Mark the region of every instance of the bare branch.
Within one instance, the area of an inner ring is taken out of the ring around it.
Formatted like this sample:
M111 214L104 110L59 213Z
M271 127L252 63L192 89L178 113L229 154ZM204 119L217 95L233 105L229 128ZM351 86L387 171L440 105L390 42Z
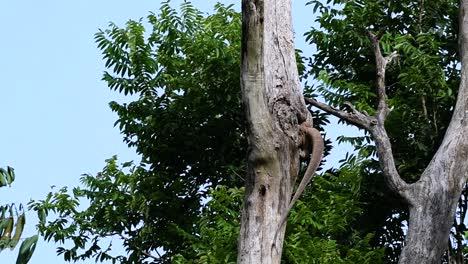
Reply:
M387 64L389 63L395 58L399 56L397 55L399 55L397 51L393 51L391 54L385 57L386 62L385 65L389 65Z
M152 255L146 251L141 251L142 254L147 257L155 260L158 261L160 260L160 256L159 258L155 256ZM156 251L158 255L160 254Z
M375 58L376 66L376 85L378 105L376 115L370 116L355 109L353 105L349 102L344 104L348 109L348 111L337 110L323 103L321 103L309 98L305 98L306 102L322 110L359 127L365 129L371 133L375 142L381 168L387 183L390 188L409 202L409 189L410 185L401 178L396 167L392 151L390 140L384 126L386 118L390 112L387 101L387 97L385 87L385 80L386 66L398 55L396 51L385 57L382 54L379 41L381 34L377 35L371 32L367 32Z
M385 81L386 67L394 58L398 56L396 50L386 57L383 56L380 49L380 36L377 36L371 32L367 32L368 36L371 43L373 52L375 57L376 67L376 86L378 103L377 112L375 117L378 123L370 128L370 131L376 144L380 165L388 185L393 191L399 194L409 202L408 192L409 186L400 176L396 168L391 146L384 124L387 117L390 111L388 106L386 90L385 89Z
M352 104L347 102L343 104L350 110L348 112L346 111L336 109L324 103L322 103L310 98L305 98L306 103L307 103L320 109L339 118L344 120L358 127L366 130L370 130L371 125L377 124L375 118L371 117L364 113L359 112Z
M380 165L388 186L396 193L400 195L408 201L408 192L409 186L406 182L402 180L396 168L389 138L383 124L378 122L376 116L370 116L364 113L359 112L351 103L347 102L344 105L348 108L349 112L344 111L333 108L328 105L309 98L305 98L305 101L309 104L314 106L324 111L348 122L355 125L360 128L365 129L371 133L376 144Z
M404 198L407 202L411 202L408 195L410 185L403 180L400 176L396 167L393 154L391 145L390 140L386 131L384 125L380 123L370 128L370 131L376 144L377 152L381 169L384 175L386 181L390 189Z
M160 261L162 257L161 256L157 249L155 250L156 254L160 257L157 257L149 253L149 252L138 247L136 249L143 255L148 258L154 259L156 261Z
M377 81L376 87L378 99L377 118L380 124L384 124L385 120L389 113L389 110L387 102L387 97L385 87L385 78L386 68L387 64L391 62L398 54L396 51L392 52L389 56L385 57L381 54L379 37L371 32L367 32L368 37L371 43L373 52L375 57L377 75L376 83Z

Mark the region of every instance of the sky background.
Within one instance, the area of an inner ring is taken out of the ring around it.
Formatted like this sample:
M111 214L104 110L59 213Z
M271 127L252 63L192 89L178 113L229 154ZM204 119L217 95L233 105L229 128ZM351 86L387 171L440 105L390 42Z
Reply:
M0 167L11 166L15 168L17 178L12 187L0 189L0 204L15 202L26 204L31 199L44 199L52 185L73 187L79 185L80 175L84 173L94 174L103 168L104 160L117 154L120 161L138 160L137 154L123 143L118 129L113 126L117 116L108 108L108 102L127 100L122 96L109 90L101 79L104 68L102 57L94 42L94 35L99 28L104 29L111 21L122 27L128 19L139 19L159 10L160 1L126 0L82 0L78 1L46 0L37 1L31 0L0 0L0 27L2 35L0 45ZM306 1L294 0L294 23L297 40L295 45L309 55L313 52L312 48L304 43L302 34L310 28L314 19L311 6L305 7ZM56 256L54 243L45 243L41 238L30 262L34 264L51 263L66 263L61 256ZM235 4L240 10L240 0L192 0L195 6L205 12L211 12L215 3ZM12 252L7 250L0 253L0 263L15 263L18 248ZM35 235L34 226L37 220L33 214L28 214L25 235ZM336 148L329 159L334 164L349 148ZM344 129L334 126L326 132L334 140ZM178 7L181 1L172 0L173 6ZM91 259L81 263L94 263ZM354 130L346 129L350 134Z

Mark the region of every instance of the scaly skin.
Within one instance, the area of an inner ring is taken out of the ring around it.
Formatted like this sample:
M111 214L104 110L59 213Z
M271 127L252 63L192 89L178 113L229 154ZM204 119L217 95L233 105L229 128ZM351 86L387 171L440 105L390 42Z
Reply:
M275 247L276 240L278 233L281 228L285 223L288 215L290 211L298 199L299 199L308 183L310 182L314 175L321 162L324 150L324 143L323 139L318 130L314 128L309 126L305 123L300 124L300 130L303 134L303 137L308 137L303 139L303 148L308 148L307 142L312 144L312 152L310 156L310 160L308 166L304 175L296 191L291 200L287 209L282 217L274 238L273 245ZM307 149L303 150L307 153L308 151Z

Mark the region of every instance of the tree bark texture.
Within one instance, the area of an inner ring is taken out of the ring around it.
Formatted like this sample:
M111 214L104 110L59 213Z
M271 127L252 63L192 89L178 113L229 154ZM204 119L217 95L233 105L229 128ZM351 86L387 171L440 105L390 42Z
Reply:
M410 186L409 202L410 219L404 248L400 257L400 263L435 263L439 263L446 248L449 234L453 221L458 200L468 178L468 56L468 12L468 0L462 0L460 6L460 17L459 46L462 66L460 87L452 118L441 145L435 155L418 182Z
M249 149L247 167L246 188L239 240L238 263L252 263L259 264L280 263L285 226L279 227L282 215L284 215L290 202L294 184L298 174L300 162L300 151L299 124L312 125L312 119L305 105L299 81L294 48L290 0L242 0L243 28L241 82L244 104L247 120ZM278 230L277 240L273 241Z
M400 176L396 168L389 138L384 125L389 111L385 89L385 72L386 66L397 54L393 53L386 57L382 56L379 43L379 37L370 32L368 34L376 61L377 75L376 87L378 100L378 107L375 115L371 116L364 112L360 112L347 102L347 111L335 109L325 104L306 98L308 103L370 132L375 142L382 172L389 187L406 201L409 207L409 222L404 247L400 256L399 264L408 264L420 263L429 264L439 264L446 249L450 231L454 220L457 202L468 178L468 40L468 0L461 0L460 9L460 23L459 40L461 64L461 81L458 95L452 118L443 140L438 150L418 181L412 184L406 183Z

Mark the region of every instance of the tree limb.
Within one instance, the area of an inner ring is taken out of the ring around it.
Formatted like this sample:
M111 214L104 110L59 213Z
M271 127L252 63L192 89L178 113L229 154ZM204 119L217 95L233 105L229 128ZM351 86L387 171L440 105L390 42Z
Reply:
M153 259L157 261L160 261L160 257L162 257L158 254L160 253L156 251L159 256L159 258L155 256L152 255L146 251L141 251L142 254L147 257Z
M379 36L376 35L369 31L368 30L367 34L370 41L375 58L377 75L376 82L377 80L376 87L378 100L377 115L377 119L379 123L383 124L390 111L388 107L387 98L385 87L385 78L386 68L387 64L391 62L394 58L398 56L396 50L386 57L383 56L380 49L380 45Z
M344 105L351 111L345 111L336 109L324 103L322 103L310 98L304 98L307 103L320 109L339 118L344 120L358 127L369 131L371 126L376 124L377 120L374 118L364 113L359 112L351 103L345 101Z
M360 112L350 103L344 103L348 111L337 110L323 103L321 103L309 98L305 98L306 102L324 111L370 132L375 142L381 168L389 188L404 198L410 203L408 192L409 186L400 176L396 168L390 141L384 125L386 118L390 112L387 101L387 97L385 87L385 80L386 66L398 55L395 51L386 57L381 54L379 39L381 37L370 32L367 32L375 58L377 74L376 75L376 85L378 105L376 114L372 116Z
M344 104L349 110L349 112L333 108L326 104L322 103L310 98L305 98L305 101L309 104L314 106L324 111L348 122L358 127L366 130L370 132L375 142L382 171L389 187L408 201L407 192L409 186L406 182L402 180L396 168L389 138L384 126L384 122L378 122L377 116L370 116L357 110L351 103L347 102Z
M323 103L321 103L310 98L305 98L305 101L309 104L314 106L324 111L348 122L358 127L366 130L370 132L376 144L380 164L388 185L391 189L405 198L407 198L406 193L409 185L404 181L401 178L396 168L389 138L383 124L379 122L376 116L368 116L367 114L359 112L352 104L348 102L344 104L350 109L350 112L335 109Z
M377 108L377 112L375 117L379 123L372 127L369 131L373 136L376 146L379 158L380 165L388 185L392 190L408 200L407 192L408 188L408 184L402 180L396 168L389 138L384 125L387 117L390 111L388 106L386 90L385 89L385 81L386 67L394 58L398 56L396 50L386 57L383 56L380 49L380 44L379 37L368 30L367 34L370 41L375 58L377 75L376 73L376 85L378 105Z

